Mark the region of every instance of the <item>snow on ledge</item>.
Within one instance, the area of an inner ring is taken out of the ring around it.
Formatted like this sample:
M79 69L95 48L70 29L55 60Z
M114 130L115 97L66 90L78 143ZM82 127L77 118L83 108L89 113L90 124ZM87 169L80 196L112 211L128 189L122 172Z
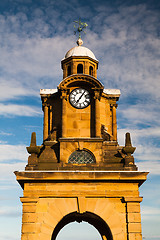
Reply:
M108 95L116 95L120 96L121 93L119 89L104 89L103 92L104 93ZM44 95L53 94L59 91L56 89L40 89L40 95Z
M121 93L119 89L105 89L102 91L106 94L111 95L120 95Z
M55 89L40 89L40 95L54 94L55 93L59 90Z

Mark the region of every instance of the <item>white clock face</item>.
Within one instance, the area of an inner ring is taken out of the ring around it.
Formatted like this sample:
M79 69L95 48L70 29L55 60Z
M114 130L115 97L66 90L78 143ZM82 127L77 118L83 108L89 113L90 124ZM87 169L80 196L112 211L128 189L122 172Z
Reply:
M70 95L69 99L72 106L76 108L81 109L86 108L90 103L90 96L89 92L85 89L79 88L77 88L73 90L72 91L70 94Z

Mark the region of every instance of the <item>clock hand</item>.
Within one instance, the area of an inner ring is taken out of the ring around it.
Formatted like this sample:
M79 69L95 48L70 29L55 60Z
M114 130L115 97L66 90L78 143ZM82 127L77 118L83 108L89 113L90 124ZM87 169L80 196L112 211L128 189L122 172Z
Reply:
M76 102L76 103L80 102L78 101L82 98L83 94L84 96L85 90Z

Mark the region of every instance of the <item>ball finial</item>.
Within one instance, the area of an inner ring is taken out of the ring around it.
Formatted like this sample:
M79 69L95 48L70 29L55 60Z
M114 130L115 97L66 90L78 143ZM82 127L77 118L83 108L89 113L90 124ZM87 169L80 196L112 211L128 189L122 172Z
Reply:
M80 37L77 41L77 45L80 46L83 44L83 41Z

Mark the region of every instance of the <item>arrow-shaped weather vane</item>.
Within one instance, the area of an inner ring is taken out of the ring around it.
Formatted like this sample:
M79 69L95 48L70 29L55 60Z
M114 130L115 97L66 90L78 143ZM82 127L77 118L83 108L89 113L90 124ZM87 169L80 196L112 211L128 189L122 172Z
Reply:
M83 30L89 25L87 23L83 22L81 22L80 18L78 21L74 21L77 25L78 23L78 27L77 28L75 24L74 27L76 30L74 32L75 36L78 31L79 37L80 40L81 38L81 32L84 32L85 34L87 33Z

